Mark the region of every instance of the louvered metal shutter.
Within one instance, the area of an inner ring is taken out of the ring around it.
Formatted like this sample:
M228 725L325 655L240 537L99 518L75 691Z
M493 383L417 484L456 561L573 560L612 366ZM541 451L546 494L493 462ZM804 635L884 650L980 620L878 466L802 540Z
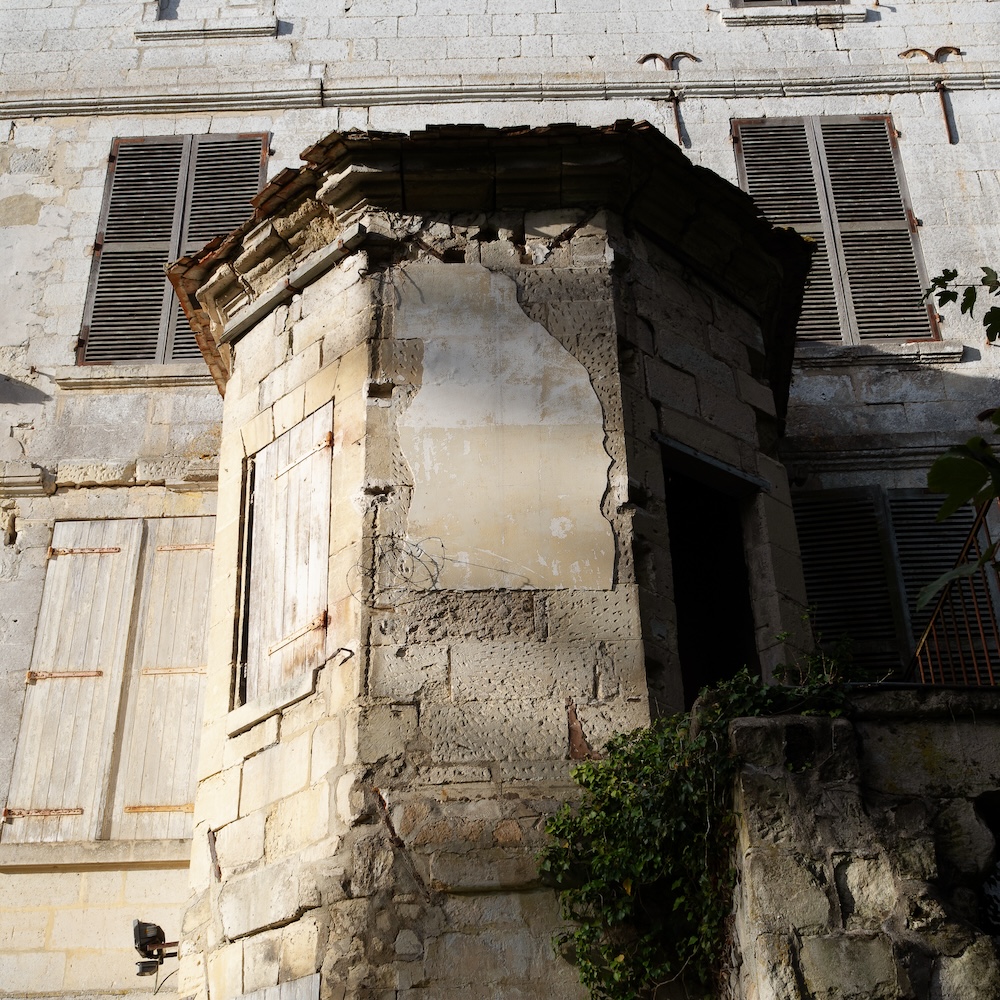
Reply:
M200 357L192 332L163 271L166 264L183 253L192 252L216 236L229 232L250 215L249 201L262 184L266 135L226 136L205 135L115 140L98 234L78 361L84 363L162 362Z
M107 796L129 640L143 522L130 521L60 522L55 525L13 770L1 838L4 843L89 840L101 837L106 820Z
M246 603L243 613L247 636L245 659L245 697L248 702L270 695L324 662L325 656L331 498L331 459L333 406L330 402L257 453L253 460L252 517Z
M929 309L921 300L924 281L891 123L888 118L833 118L772 119L734 122L741 182L771 222L793 228L818 243L798 329L800 340L864 342L873 340L926 338L933 334Z
M109 835L114 839L190 838L205 677L205 641L214 534L214 517L193 517L148 520L134 655L124 720L122 748Z

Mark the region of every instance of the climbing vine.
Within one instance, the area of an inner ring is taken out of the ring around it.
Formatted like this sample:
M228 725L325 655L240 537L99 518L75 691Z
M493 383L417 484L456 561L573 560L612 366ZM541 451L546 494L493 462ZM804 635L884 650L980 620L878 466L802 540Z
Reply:
M734 882L732 785L737 764L729 749L728 725L733 718L786 712L821 711L838 714L844 700L833 663L820 655L794 670L793 686L767 686L744 670L732 679L702 693L691 712L659 720L652 727L613 737L602 759L585 761L572 774L584 791L578 803L566 804L548 821L547 830L553 840L540 857L541 876L558 889L563 916L572 923L556 940L561 952L577 964L581 979L595 1000L634 1000L656 996L659 988L674 982L681 993L660 990L659 1000L671 995L703 998L716 994L724 962Z

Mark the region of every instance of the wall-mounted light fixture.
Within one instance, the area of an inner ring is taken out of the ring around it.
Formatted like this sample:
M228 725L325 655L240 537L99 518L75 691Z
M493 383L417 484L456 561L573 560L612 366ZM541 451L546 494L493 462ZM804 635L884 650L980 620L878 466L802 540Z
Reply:
M137 976L147 976L156 974L164 959L168 957L177 957L177 950L168 953L167 949L176 948L179 942L166 942L163 929L157 924L134 919L133 928L135 949L139 953L143 960L136 963L137 969Z

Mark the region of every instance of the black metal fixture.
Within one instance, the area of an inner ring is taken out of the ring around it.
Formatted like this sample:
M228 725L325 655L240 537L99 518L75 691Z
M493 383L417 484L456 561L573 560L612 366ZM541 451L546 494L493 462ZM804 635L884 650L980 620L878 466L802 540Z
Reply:
M177 957L177 951L170 952L166 949L177 948L178 941L166 942L163 929L158 924L133 919L134 946L144 961L137 962L137 976L148 976L156 974L164 959Z

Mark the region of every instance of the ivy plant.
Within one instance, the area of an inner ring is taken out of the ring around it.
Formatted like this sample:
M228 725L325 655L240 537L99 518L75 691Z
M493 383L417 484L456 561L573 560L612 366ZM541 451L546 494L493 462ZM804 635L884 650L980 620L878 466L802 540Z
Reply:
M768 686L744 669L729 681L702 692L691 711L659 720L651 727L616 736L607 745L603 759L585 761L574 769L573 778L584 789L578 802L564 804L546 825L552 841L540 857L541 877L558 889L563 915L571 923L556 940L560 951L578 965L581 980L595 1000L634 1000L669 996L708 997L716 993L727 943L727 925L732 908L734 823L731 792L737 763L730 751L728 725L734 718L790 711L840 712L842 700L830 660L817 656L795 674L796 687Z

